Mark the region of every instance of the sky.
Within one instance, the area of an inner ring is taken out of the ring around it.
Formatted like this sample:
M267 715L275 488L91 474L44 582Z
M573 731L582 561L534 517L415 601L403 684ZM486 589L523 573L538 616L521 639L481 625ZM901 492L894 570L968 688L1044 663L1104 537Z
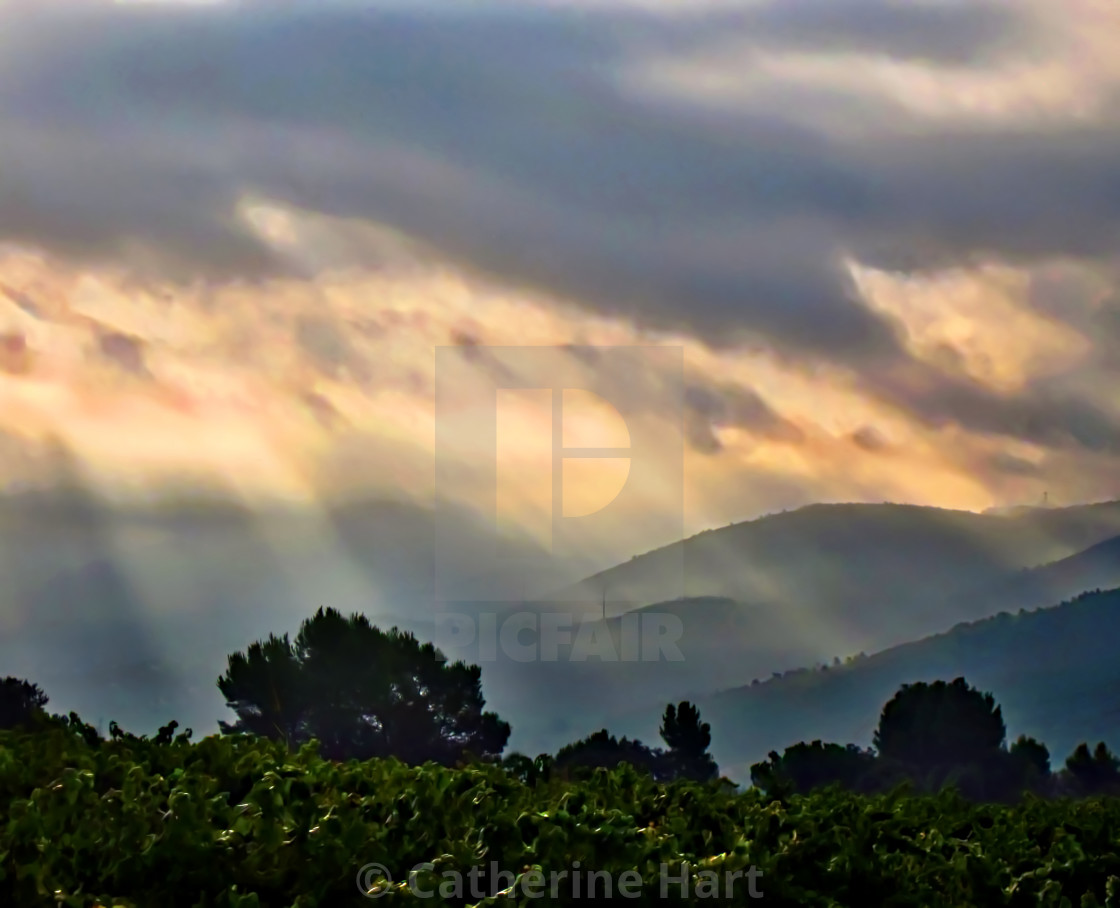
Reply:
M436 346L457 346L475 379L457 386L451 407L462 417L510 367L491 347L541 347L538 373L563 368L660 439L627 507L594 543L619 558L671 540L672 522L634 527L635 514L677 514L684 533L818 501L900 501L962 509L1120 497L1120 261L1120 8L1111 0L869 0L368 2L329 0L110 3L99 0L3 0L0 4L0 479L11 488L51 481L48 453L64 445L91 485L108 498L147 499L183 479L212 484L258 506L388 494L426 503L441 495L485 510L494 463L464 442L453 482L436 481ZM504 526L547 535L548 411L529 392L509 395L500 421L510 438L498 515ZM581 347L667 346L680 354L609 369ZM610 498L622 480L611 465L578 483L593 509L598 487ZM593 447L615 417L591 406L578 418Z

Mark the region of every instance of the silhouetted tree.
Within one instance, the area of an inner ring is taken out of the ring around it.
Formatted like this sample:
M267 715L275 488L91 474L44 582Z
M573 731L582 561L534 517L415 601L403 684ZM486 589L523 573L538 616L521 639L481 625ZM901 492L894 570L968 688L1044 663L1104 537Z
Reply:
M660 736L669 749L667 758L676 777L709 782L719 776L718 767L708 750L711 743L710 725L701 721L698 708L688 701L683 701L677 706L670 704L666 708L660 729Z
M333 609L321 610L303 623L295 640L273 636L229 657L227 670L217 684L239 721L219 724L223 733L251 733L283 741L292 749L311 739L319 739L324 756L333 759L395 757L411 765L432 761L448 766L468 758L493 759L500 755L508 740L511 727L492 712L484 712L480 667L450 662L431 643L421 644L412 634L393 629L383 632L358 613L347 618Z
M1087 796L1099 794L1113 794L1120 793L1120 758L1114 755L1102 741L1097 744L1095 749L1091 754L1086 743L1081 743L1067 759L1061 781L1062 787L1066 793Z
M1009 778L1019 789L1013 794L1018 794L1024 791L1031 791L1042 794L1048 790L1051 779L1050 755L1047 747L1036 739L1021 735L1009 748L1009 763L1010 767Z
M970 767L985 767L1003 751L1006 730L1001 711L991 694L984 694L969 686L962 677L950 683L942 681L904 685L884 707L872 741L881 759L901 766L918 784L931 783L936 787L947 776Z
M569 777L579 777L588 770L596 768L613 769L624 762L650 774L658 781L669 781L673 775L673 768L667 759L667 755L661 749L648 747L639 741L626 738L617 739L604 728L589 737L565 746L557 752L552 765L556 770Z
M772 751L768 760L751 766L752 784L777 798L830 785L866 792L888 790L904 784L928 791L951 787L973 800L1014 801L1028 791L1044 795L1052 790L1049 750L1040 741L1021 735L1009 748L1005 746L1006 732L1000 709L990 694L982 694L961 679L904 685L884 707L873 740L879 752L817 741L792 745L781 755ZM1120 784L1120 760L1107 754L1091 757L1084 746L1072 757L1073 769L1066 774L1084 779L1083 788L1101 784L1098 778L1115 778Z
M293 750L310 736L307 724L314 694L296 650L287 636L270 635L267 640L252 643L244 653L239 652L229 656L227 672L217 683L227 701L227 705L237 713L238 721L231 725L219 721L220 730L227 733L244 732L285 742Z
M815 740L811 744L799 743L788 748L780 755L775 751L770 751L769 760L753 764L751 768L751 783L773 797L782 797L797 793L805 793L815 788L838 785L848 789L856 789L862 787L875 765L875 755L852 744L845 746Z
M942 681L904 685L883 709L873 743L879 751L876 772L879 787L886 787L904 776L924 791L952 787L973 800L1016 801L1026 790L1044 794L1050 787L1049 750L1036 740L1022 736L1009 748L1005 746L1006 730L1001 710L990 693L983 693L969 686L962 677L948 683Z
M0 681L0 730L28 727L37 720L45 717L45 707L49 698L36 684L9 676Z

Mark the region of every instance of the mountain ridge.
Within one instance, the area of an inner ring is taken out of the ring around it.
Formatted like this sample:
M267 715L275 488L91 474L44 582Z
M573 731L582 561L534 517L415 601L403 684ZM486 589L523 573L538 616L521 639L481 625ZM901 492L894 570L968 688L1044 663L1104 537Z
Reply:
M773 678L701 698L698 704L713 728L713 753L735 778L744 778L752 763L799 741L821 740L868 746L880 709L902 684L964 676L973 685L993 693L1003 709L1010 733L1032 735L1050 747L1052 758L1061 761L1080 740L1120 740L1114 716L1120 705L1120 662L1114 659L1116 641L1120 639L1120 586L1112 589L1086 591L1058 604L1013 613L1005 611L984 619L960 623L940 633L831 666L797 669ZM649 735L649 729L628 727L626 731Z

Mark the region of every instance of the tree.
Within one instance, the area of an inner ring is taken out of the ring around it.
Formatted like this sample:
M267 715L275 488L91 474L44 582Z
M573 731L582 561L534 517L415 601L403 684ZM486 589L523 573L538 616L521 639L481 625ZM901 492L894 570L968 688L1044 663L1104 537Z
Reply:
M1008 749L1005 744L1006 730L1001 710L990 693L983 693L969 686L962 677L948 683L942 681L904 685L883 709L873 743L880 753L876 774L882 780L908 778L924 791L952 787L973 800L1006 801L1018 799L1024 791L1045 792L1050 786L1049 751L1038 741L1022 736Z
M709 781L718 777L718 767L708 750L711 743L710 725L701 721L698 708L688 701L683 701L677 706L670 704L666 707L660 729L660 736L669 749L667 757L677 777L701 781Z
M751 765L751 783L773 798L796 793L806 793L816 788L838 785L850 790L860 789L875 765L875 754L851 744L846 746L814 740L811 744L799 743L785 749L783 755L771 750L768 760Z
M626 738L617 739L604 728L581 740L565 746L558 751L552 763L553 768L563 773L577 777L594 768L613 769L624 762L649 774L659 781L669 781L673 774L665 752L660 749L648 747L640 741Z
M239 652L228 656L227 673L218 681L218 685L230 708L237 712L238 720L235 724L218 723L224 733L242 732L281 741L294 750L309 737L307 725L311 705L312 691L296 649L287 636L270 635L268 640L253 642L244 653Z
M1011 746L1009 750L1010 762L1012 769L1008 776L1018 787L1016 794L1026 791L1041 793L1048 789L1051 779L1050 755L1048 748L1036 739L1021 735Z
M969 686L962 677L950 683L942 681L904 685L884 707L873 740L880 757L904 768L919 784L970 767L984 766L1004 750L1006 730L1001 711L991 694L984 694Z
M360 613L345 617L336 610L320 608L313 617L304 621L295 640L273 636L229 657L227 671L217 685L239 719L234 723L219 723L223 733L252 733L284 742L293 749L312 739L319 740L324 756L335 759L394 757L413 765L432 761L448 766L467 759L494 759L501 755L510 735L510 726L492 712L484 712L480 667L448 662L439 650L396 628L383 632Z
M1091 755L1087 743L1081 743L1067 759L1065 763L1065 771L1062 775L1063 788L1073 794L1085 795L1112 794L1120 792L1120 759L1114 755L1103 741L1098 743Z
M35 683L9 676L0 681L0 730L20 728L27 727L40 718L45 717L45 707L48 701L47 695Z

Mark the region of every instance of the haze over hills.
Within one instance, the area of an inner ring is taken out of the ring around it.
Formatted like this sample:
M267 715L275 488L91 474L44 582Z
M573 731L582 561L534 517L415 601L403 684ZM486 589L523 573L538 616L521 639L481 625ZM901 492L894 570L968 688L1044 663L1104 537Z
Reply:
M832 653L881 648L943 627L937 608L943 599L1001 581L1009 571L1034 567L1064 558L1120 533L1120 502L1108 502L1057 509L1031 508L1005 516L895 504L855 504L815 505L705 532L679 543L647 553L592 577L556 596L597 609L605 596L608 614L677 598L726 598L773 614L768 623L806 636L830 639ZM928 597L935 613L921 618L917 600Z
M296 632L301 621L321 606L366 613L382 626L398 625L430 638L434 615L432 557L434 512L416 504L385 500L353 502L313 513L298 508L261 515L223 499L175 501L161 506L113 507L75 487L68 490L0 497L0 572L5 580L0 599L0 659L4 673L34 678L48 690L55 706L148 732L173 717L208 734L227 710L214 684L229 654L270 633ZM563 568L524 539L495 538L466 510L456 519L450 512L457 546L440 566L446 577L468 576L477 569L480 552L505 551L506 560L544 571Z
M667 615L680 622L685 631L681 644L686 660L665 666L670 672L679 664L692 684L686 691L709 689L719 685L719 678L739 677L738 683L746 683L745 672L753 672L752 678L765 678L784 667L830 660L838 652L822 652L819 638L807 635L790 610L740 603L730 599L699 597L646 606L628 614ZM974 621L1006 611L1041 608L1091 589L1108 589L1120 586L1120 536L1115 536L1059 561L1002 575L997 581L959 591L954 584L933 587L930 591L916 590L898 601L897 623L908 623L912 640L931 627L941 629L962 621ZM622 616L608 619L612 638L620 648ZM842 652L846 655L855 651L872 651L872 645Z
M1064 559L1034 568L1025 569L989 586L979 588L964 596L946 596L937 601L929 615L929 619L941 622L973 621L1007 611L1030 610L1047 607L1067 600L1086 590L1120 588L1120 535L1105 540Z
M652 717L666 700L698 696L782 671L862 651L870 652L947 629L958 621L983 618L1023 602L1035 608L1101 585L1120 584L1120 568L1111 561L1109 545L1082 553L1081 549L1120 534L1120 504L1112 502L1061 509L1028 509L1010 517L895 505L818 505L704 533L682 544L642 555L553 598L555 608L587 623L587 634L608 637L620 661L567 662L568 645L560 643L556 662L502 659L483 665L492 705L515 717L512 745L536 753L590 732L637 709ZM625 581L631 590L655 591L667 565L679 564L682 547L689 592L722 590L630 609L627 614L677 622L682 632L679 661L621 661L623 617L609 613L620 604L606 595L607 622L595 617L605 602L590 593ZM447 650L453 658L479 659L477 644ZM1048 567L1033 567L1055 557L1068 559Z
M698 706L712 726L712 751L726 774L739 781L749 780L749 765L798 742L816 740L868 746L882 707L902 684L965 677L972 685L993 694L1003 709L1009 736L1030 735L1048 745L1053 763L1060 764L1080 741L1120 743L1116 725L1120 709L1120 662L1116 658L1116 642L1120 637L1120 589L1085 593L1065 603L1031 611L1000 614L977 622L961 624L943 633L837 665L791 671L782 676L701 699ZM615 722L618 732L646 737L657 732L647 719L634 714L628 722ZM1120 540L1113 540L1096 555L1120 558Z
M708 737L686 698L701 708L722 771L743 782L751 761L802 739L866 743L883 703L903 682L963 675L1002 702L1011 732L1039 735L1060 759L1082 738L1119 742L1120 356L1120 0L146 0L0 0L0 672L43 686L51 710L149 735L172 719L202 738L233 717L216 685L228 658L329 608L409 631L481 672L440 671L427 650L328 620L299 671L279 646L222 685L248 726L293 745L313 730L334 754L383 752L402 759L600 751L596 731L629 736L675 751L646 765L689 776ZM415 862L561 869L571 863L557 826L580 837L582 863L616 871L724 853L766 817L766 804L715 792L691 809L643 784L556 816L569 782L501 794L497 774L467 767L457 804L422 796L430 771L370 764L345 786L411 802L418 825L387 830L378 810L353 856L359 825L262 850L269 829L237 807L270 784L263 765L231 782L229 802L165 804L169 765L135 779L150 817L75 778L50 795L59 764L87 763L84 743L58 750L52 734L21 744L16 796L38 789L50 847L33 823L0 824L0 893L25 886L24 905L98 891L106 904L273 903L295 874L324 905L354 898L354 870L380 860L402 895ZM748 837L770 902L918 906L1016 901L1106 901L1103 823L1093 802L1009 808L993 826L962 839L959 825L994 812L926 800L879 824L873 803L822 798L795 823L801 848L793 861L782 835ZM1027 780L1029 753L997 755L984 723L925 702L903 713L909 764ZM302 806L358 795L310 766ZM148 743L134 761L196 764L186 748ZM661 836L654 843L611 827L608 806ZM1060 602L1092 588L1111 590L1037 616L993 617ZM131 867L148 827L163 835ZM22 683L5 686L29 706L40 697ZM7 872L26 856L33 874Z
M623 583L635 595L651 595L632 615L680 623L679 661L569 660L569 644L558 636L557 659L517 657L499 645L491 656L480 650L481 616L560 612L621 656L622 620L613 594L607 597L608 619L601 621L603 601L547 598L520 603L436 603L433 599L433 513L411 503L372 501L333 505L314 515L297 509L261 516L227 502L121 509L72 491L10 497L0 502L0 564L6 577L0 650L7 672L37 678L58 707L149 731L172 717L206 734L226 712L214 684L228 654L272 633L291 632L320 605L367 613L382 626L399 626L435 642L451 657L481 664L487 700L515 727L511 746L535 753L554 749L635 709L657 710L671 699L698 698L775 673L861 650L872 651L1012 607L1042 605L1114 581L1114 542L1083 550L1120 534L1120 504L1110 503L998 516L896 505L819 505L727 527L633 559L565 592ZM468 576L497 545L510 565L545 582L576 566L557 564L526 540L496 539L466 510L459 519L451 575ZM660 570L683 552L686 589L710 592L667 602L657 596ZM477 623L471 638L449 636L441 622L451 610ZM1037 571L1033 565L1065 556L1066 560ZM532 628L516 639L535 641Z

